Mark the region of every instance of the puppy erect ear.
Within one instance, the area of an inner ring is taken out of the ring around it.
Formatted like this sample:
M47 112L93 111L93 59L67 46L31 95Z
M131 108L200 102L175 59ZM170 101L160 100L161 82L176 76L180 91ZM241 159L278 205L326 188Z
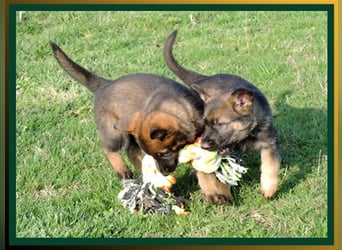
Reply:
M158 140L163 141L167 135L167 133L168 133L166 129L151 129L150 134L150 138L153 139L160 139Z
M206 103L208 103L211 98L211 94L206 90L202 88L198 85L196 84L192 84L191 87L194 91L198 93L202 100Z
M241 115L248 115L251 111L253 104L253 93L245 89L239 89L235 91L234 91L228 100L235 112Z
M114 124L114 129L120 130L136 136L138 128L141 123L142 115L139 111L132 116L130 117L126 117L119 120Z

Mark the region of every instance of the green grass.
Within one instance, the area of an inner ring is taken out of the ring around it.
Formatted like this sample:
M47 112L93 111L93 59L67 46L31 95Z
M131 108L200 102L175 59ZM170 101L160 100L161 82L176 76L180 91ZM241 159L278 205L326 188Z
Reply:
M110 238L129 237L211 237L278 238L291 237L316 238L327 237L327 144L327 14L322 12L149 12L25 12L23 21L16 24L16 105L16 234L17 238L44 237L106 237ZM147 216L132 214L121 205L117 197L121 185L102 153L92 111L93 97L87 90L64 73L53 58L49 45L50 40L55 41L77 62L103 76L113 79L128 73L145 72L162 75L178 80L164 64L162 54L163 41L175 28L179 29L174 55L182 64L191 69L208 75L223 72L237 74L256 84L265 94L271 103L281 141L282 167L280 173L280 190L272 201L265 201L259 193L259 154L253 151L242 156L250 168L238 188L234 188L234 203L226 206L213 206L204 202L195 178L188 165L180 165L176 172L177 183L174 187L174 193L189 198L188 207L191 215L184 217L175 215L163 216L159 215Z

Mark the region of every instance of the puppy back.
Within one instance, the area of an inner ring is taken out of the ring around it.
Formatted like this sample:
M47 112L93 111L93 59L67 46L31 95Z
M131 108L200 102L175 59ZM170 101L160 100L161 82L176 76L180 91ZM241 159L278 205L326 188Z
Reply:
M61 67L72 77L86 87L92 92L94 93L99 88L100 84L104 79L98 76L79 65L68 57L65 53L56 43L52 42L50 42L51 47L55 57Z

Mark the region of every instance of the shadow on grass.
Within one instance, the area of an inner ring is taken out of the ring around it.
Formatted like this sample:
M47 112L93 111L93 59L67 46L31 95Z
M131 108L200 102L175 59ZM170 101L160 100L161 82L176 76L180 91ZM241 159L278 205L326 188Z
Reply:
M276 195L273 199L277 199L281 194L287 193L302 181L306 176L319 167L320 160L328 155L328 135L327 131L328 117L327 111L313 108L297 108L286 104L286 97L292 94L290 92L284 92L278 99L274 107L276 110L274 117L274 122L279 134L280 144L280 150L282 161L280 172L280 184L279 189ZM249 169L246 175L244 176L240 185L251 187L259 187L260 173L260 153L256 151L249 151L241 154L240 157L245 161L246 165ZM177 185L175 185L173 191L179 196L189 199L191 193L200 189L199 188L195 174L191 174L190 170L177 178ZM244 203L243 198L240 197L240 186L233 186L232 191L234 198L233 205L239 205ZM258 188L254 191L258 192Z
M277 127L280 139L280 147L282 158L281 176L282 180L278 195L289 192L292 189L308 175L314 171L318 170L321 159L328 157L328 114L327 110L324 110L312 108L297 108L286 104L286 97L293 93L289 91L284 93L279 97L275 106L277 113L274 119ZM311 98L322 98L322 96L314 96Z

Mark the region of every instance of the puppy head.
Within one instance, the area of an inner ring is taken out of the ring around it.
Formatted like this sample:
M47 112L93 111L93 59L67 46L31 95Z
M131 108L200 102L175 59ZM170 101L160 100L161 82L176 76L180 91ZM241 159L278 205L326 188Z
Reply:
M253 93L245 89L238 89L232 92L216 97L211 97L209 101L206 104L204 113L205 121L205 127L201 142L201 146L205 149L214 151L219 150L223 150L227 148L232 144L236 143L246 138L256 126L256 119L254 115L254 108Z
M154 157L157 162L158 169L162 174L166 175L175 170L178 163L178 151L188 143L192 143L195 139L195 133L185 128L184 123L177 117L171 114L157 111L146 114L139 112L135 114L129 119L125 121L125 119L119 121L115 127L135 136L136 139L141 148L148 154Z

